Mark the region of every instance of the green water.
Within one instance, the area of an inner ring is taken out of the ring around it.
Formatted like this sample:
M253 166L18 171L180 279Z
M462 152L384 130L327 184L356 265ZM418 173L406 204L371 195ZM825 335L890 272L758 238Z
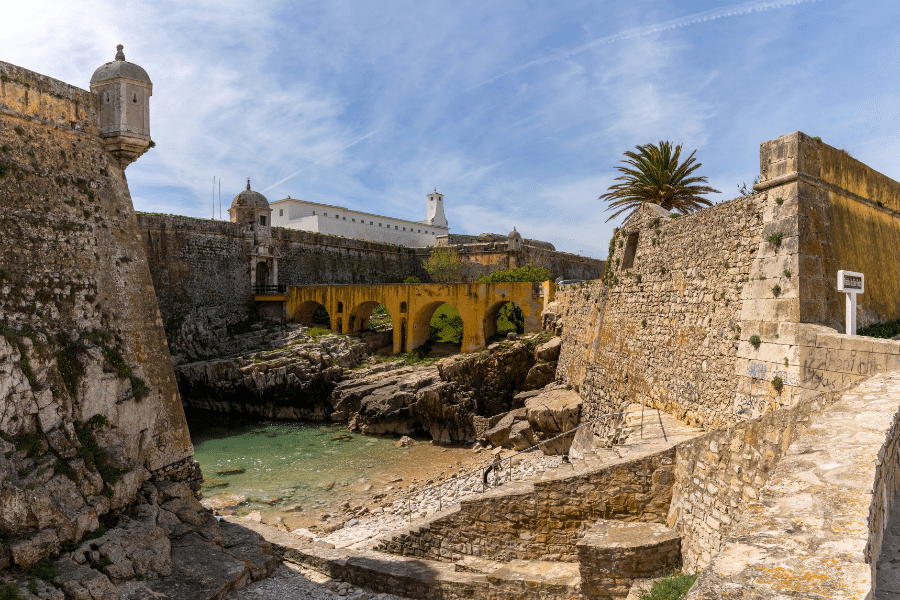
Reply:
M441 450L422 442L410 448L398 448L395 444L396 438L385 436L363 436L339 427L312 423L257 422L205 413L188 415L188 423L194 448L194 456L207 480L211 478L228 482L228 486L203 489L203 498L212 498L227 493L247 496L249 504L247 508L269 512L299 505L305 511L323 511L369 491L373 494L384 489L392 479L415 470L423 460L439 458L433 454ZM245 473L220 475L216 471L243 467Z

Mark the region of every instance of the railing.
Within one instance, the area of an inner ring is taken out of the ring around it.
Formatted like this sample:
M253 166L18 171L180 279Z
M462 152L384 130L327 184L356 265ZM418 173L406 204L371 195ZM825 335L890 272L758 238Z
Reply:
M287 288L287 284L279 284L275 285L253 285L253 295L274 295L286 293Z
M398 498L402 502L405 498L409 521L412 521L412 503L415 496L422 496L417 502L418 507L436 498L439 512L445 503L449 506L462 501L462 492L480 487L482 492L523 477L524 469L514 475L512 462L514 458L537 450L542 446L563 437L574 434L577 430L594 424L604 419L611 420L604 427L601 436L607 438L607 443L616 444L622 431L622 424L629 411L605 414L581 424L576 427L507 457L498 458L486 465L407 494ZM457 492L453 498L446 498L453 490ZM479 476L476 482L468 483L473 476ZM479 492L475 491L466 496ZM503 467L506 462L507 468Z

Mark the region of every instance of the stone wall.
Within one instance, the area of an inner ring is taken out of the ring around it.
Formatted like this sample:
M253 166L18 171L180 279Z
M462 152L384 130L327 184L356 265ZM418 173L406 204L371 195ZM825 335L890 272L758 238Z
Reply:
M889 581L896 579L896 564L877 565L877 553L886 524L896 522L897 515L889 515L898 480L897 433L900 372L876 376L845 392L817 416L811 426L797 436L758 493L758 497L750 501L725 538L721 550L702 571L687 598L691 600L730 598L753 599L799 597L820 599L845 598L882 598L874 583L882 567ZM897 558L894 550L889 560Z
M221 338L228 336L229 328L255 315L256 307L251 296L248 251L238 225L234 223L176 216L139 213L138 218L146 244L155 287L175 364L219 355ZM288 285L398 282L410 275L425 276L415 251L403 247L273 227L276 246L282 257L279 263L279 282Z
M622 406L641 401L642 392L648 402L688 422L712 427L732 421L736 384L735 372L745 286L757 257L765 224L761 213L768 199L762 194L748 198L741 198L679 218L671 218L665 210L645 205L613 236L605 280L560 287L547 311L555 318L564 336L557 379L574 386L585 400L583 419L618 410ZM634 263L626 267L626 251L630 251Z
M834 394L818 394L788 409L773 411L761 417L720 428L678 446L675 467L672 500L667 521L681 536L682 561L686 572L694 572L706 566L720 549L733 524L739 521L742 511L747 504L758 499L760 490L766 483L771 472L790 446L834 399Z
M5 472L0 503L4 531L19 538L17 560L23 568L96 527L98 516L131 503L143 481L177 463L183 476L196 468L153 287L148 262L123 170L102 145L97 128L99 100L86 91L0 61L0 319L3 335L0 339L0 428L4 437L0 471ZM84 443L92 437L112 455L110 459L85 460Z
M380 549L391 553L444 561L455 561L464 556L474 556L503 561L519 559L576 562L578 557L577 543L594 523L602 519L659 523L665 519L671 498L675 449L670 448L632 460L622 460L586 474L527 483L510 483L415 523L407 530L382 543Z
M545 267L550 271L552 280L560 278L571 280L589 280L598 279L603 276L605 262L599 259L558 251L548 244L549 248L539 245L542 243L525 241L521 250L508 250L508 241L482 241L472 236L451 236L451 237L474 238L477 243L459 243L454 246L465 264L463 277L473 280L498 270L504 270L529 265ZM417 249L423 261L427 259L430 249Z
M756 187L759 193L676 218L654 205L645 205L613 235L604 282L560 288L544 319L564 334L558 379L579 388L586 401L586 416L613 411L644 396L649 401L689 422L711 429L796 404L803 396L835 391L869 375L897 368L897 345L854 337L835 337L842 328L844 299L835 291L837 269L855 269L867 273L866 293L860 296L860 324L900 317L900 268L886 253L900 238L900 217L884 199L900 185L800 132L761 145L761 181ZM865 191L872 199L856 195Z

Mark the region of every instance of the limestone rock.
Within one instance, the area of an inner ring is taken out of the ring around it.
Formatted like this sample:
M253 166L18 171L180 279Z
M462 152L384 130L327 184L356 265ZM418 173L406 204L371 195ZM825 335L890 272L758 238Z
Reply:
M523 390L535 390L543 388L555 380L557 362L550 362L548 363L539 363L534 365L529 371L522 385Z
M408 436L403 436L394 444L398 447L409 447L415 445L416 441Z
M582 406L582 399L575 391L562 389L552 389L526 401L526 409L528 421L540 440L549 439L578 425ZM566 454L571 444L574 433L541 446L542 451L546 454Z
M536 358L539 360L549 362L554 362L558 360L560 353L562 339L559 337L555 337L550 340L539 347L536 352Z
M533 446L535 442L534 434L530 424L526 419L515 423L510 430L509 441L512 445L514 449L518 451L525 450Z
M492 445L496 447L503 447L510 443L509 440L513 425L517 422L527 420L527 412L525 408L522 408L506 413L495 426L486 432L485 436Z

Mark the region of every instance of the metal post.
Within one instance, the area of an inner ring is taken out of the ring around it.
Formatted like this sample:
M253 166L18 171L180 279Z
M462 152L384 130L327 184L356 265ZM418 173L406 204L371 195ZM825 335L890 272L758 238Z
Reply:
M856 335L856 326L857 302L856 293L846 293L846 333L850 335Z

